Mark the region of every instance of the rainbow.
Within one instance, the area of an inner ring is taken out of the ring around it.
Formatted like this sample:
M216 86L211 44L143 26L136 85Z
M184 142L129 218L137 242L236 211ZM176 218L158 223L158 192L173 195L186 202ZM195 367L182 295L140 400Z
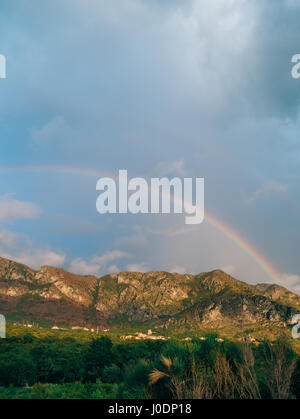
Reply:
M234 243L256 263L273 281L278 282L281 276L267 259L258 252L248 241L235 231L228 225L210 213L205 212L205 221L221 232ZM102 171L83 168L78 168L63 166L21 166L17 167L0 167L0 172L27 172L31 173L34 172L38 173L47 172L76 175L98 177L108 176L112 178L116 178L116 175Z
M222 221L218 219L210 213L208 215L207 211L205 215L205 220L215 228L220 231L240 248L274 281L277 283L281 275L277 272L270 262L257 251L248 241L235 231L229 226Z

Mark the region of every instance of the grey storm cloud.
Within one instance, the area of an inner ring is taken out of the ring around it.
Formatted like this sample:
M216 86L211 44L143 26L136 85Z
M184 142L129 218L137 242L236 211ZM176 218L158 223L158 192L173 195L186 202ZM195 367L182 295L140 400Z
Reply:
M299 116L300 82L291 77L291 56L300 52L299 39L300 2L289 0L268 1L264 0L185 0L121 0L112 2L105 0L55 0L43 3L39 0L18 1L18 14L13 0L2 0L0 22L0 50L7 58L7 78L1 88L0 113L7 122L1 129L4 153L0 156L0 165L29 166L42 165L75 167L113 172L126 168L131 176L171 174L206 177L206 208L231 224L275 261L285 278L297 278L300 268L297 252L300 244L300 236L294 233L299 225L299 179L300 175ZM25 188L30 200L21 195L23 202L43 203L43 213L32 227L31 235L41 241L41 230L52 247L71 249L68 263L77 261L77 269L97 271L98 265L93 262L93 255L104 255L109 249L129 247L134 254L129 266L142 266L196 271L214 266L225 266L242 276L245 267L248 280L252 269L241 254L231 246L224 252L227 239L221 240L207 226L196 235L188 231L184 236L185 248L208 245L203 252L191 251L187 255L175 238L179 235L151 235L148 231L180 231L180 219L172 218L167 222L161 218L106 220L97 218L95 211L95 178L59 177L44 173L34 185L34 177L24 176L21 183L12 175L3 186L3 194L15 190L19 195ZM74 244L76 232L85 249L84 256ZM51 232L63 231L68 228L73 232L57 239ZM73 229L74 219L89 221ZM134 225L141 222L144 226L137 234ZM157 238L157 245L151 245ZM99 229L92 228L98 223Z

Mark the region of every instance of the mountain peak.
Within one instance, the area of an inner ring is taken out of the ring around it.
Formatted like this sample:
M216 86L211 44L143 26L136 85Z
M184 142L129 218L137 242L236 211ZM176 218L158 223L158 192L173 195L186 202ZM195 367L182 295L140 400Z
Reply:
M198 327L202 324L214 325L235 324L240 320L253 324L260 322L273 322L284 325L295 310L300 310L300 297L277 285L267 284L250 285L236 279L219 269L194 275L173 273L163 271L141 272L122 272L101 277L76 275L65 270L50 266L42 266L38 272L16 262L0 258L0 309L1 313L14 316L20 315L20 307L23 316L51 319L63 319L67 323L75 319L82 323L87 320L117 323L121 320L127 324L134 322L170 322Z

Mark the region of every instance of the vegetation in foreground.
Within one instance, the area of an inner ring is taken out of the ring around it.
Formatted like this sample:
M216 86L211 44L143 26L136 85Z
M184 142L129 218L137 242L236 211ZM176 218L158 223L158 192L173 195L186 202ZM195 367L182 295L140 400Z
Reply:
M31 398L35 399L68 398L106 399L123 398L165 398L169 399L188 398L218 399L293 398L300 398L300 358L285 339L281 338L274 342L266 341L258 346L252 345L246 342L216 341L216 335L208 335L206 340L194 339L190 341L169 340L165 341L141 341L123 342L113 341L107 337L86 338L84 334L55 335L44 333L38 337L33 331L23 331L0 341L0 398Z

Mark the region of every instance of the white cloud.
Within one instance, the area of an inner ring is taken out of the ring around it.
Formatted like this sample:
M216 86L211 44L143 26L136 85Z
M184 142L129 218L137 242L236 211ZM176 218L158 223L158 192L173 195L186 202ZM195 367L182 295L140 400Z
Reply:
M182 274L182 275L186 273L187 273L187 272L186 268L185 268L181 266L175 266L175 267L171 269L171 273L175 273Z
M38 217L40 213L40 209L32 203L19 201L15 199L10 195L0 197L0 222L18 219L27 218L33 218Z
M127 258L131 256L129 253L122 251L116 250L112 250L114 251L108 252L99 257L97 256L92 259L92 260L100 265L106 265L110 262L114 261L114 260L122 258Z
M13 259L19 262L27 265L35 269L39 269L41 266L46 265L60 267L64 264L66 256L63 252L59 253L51 250L43 249L33 249L29 252L25 251L22 253L12 256Z
M72 261L71 262L69 268L70 271L79 275L95 275L99 274L100 269L100 265L99 264L89 263L84 260L80 258L77 258Z
M177 176L182 177L186 176L186 172L184 168L184 162L185 161L181 160L179 161L175 161L170 163L166 162L159 162L155 167L153 170L153 174L160 177L163 176Z
M269 181L263 183L260 188L258 188L255 192L251 193L249 198L244 201L248 204L251 204L255 202L260 196L267 194L281 194L286 192L287 190L287 186L274 181Z
M118 250L113 250L113 251L105 253L101 256L93 256L87 261L81 258L77 258L71 261L69 268L70 271L80 275L98 275L102 274L115 272L119 271L118 267L114 265L109 267L107 267L108 264L118 259L127 258L131 256L129 253Z
M134 264L130 264L126 266L126 270L132 272L143 272L143 273L148 271L149 269L146 263L144 262L140 262L142 263Z
M4 230L0 230L0 255L5 258L25 264L35 269L39 269L43 265L63 266L65 260L65 254L48 248L36 248L29 237L23 234L11 232ZM16 219L37 218L40 214L40 208L33 203L20 201L13 198L14 197L10 194L0 197L0 222L18 220Z
M59 251L55 251L46 247L47 248L36 248L28 236L3 230L0 233L0 256L12 260L25 264L34 269L39 269L43 265L48 265L60 267L64 264L66 256L64 252Z
M38 129L34 128L31 133L33 141L38 144L41 144L49 142L60 142L62 143L67 140L72 139L75 135L75 130L68 126L65 120L62 116L57 116L44 125L42 128Z
M286 274L281 275L280 279L278 280L279 284L283 286L289 290L294 292L300 295L300 276L295 274L288 274L284 273Z
M112 273L116 273L120 272L120 270L118 266L116 265L112 265L107 268L107 272L111 274Z
M40 269L41 266L46 265L60 267L64 264L66 258L65 254L61 252L61 253L50 250L44 249L33 249L29 250L19 251L15 253L2 253L1 251L1 256L8 259L24 264L34 269Z
M23 235L22 237L22 241L20 235L7 231L0 231L0 243L1 249L18 249L19 246L25 242Z

